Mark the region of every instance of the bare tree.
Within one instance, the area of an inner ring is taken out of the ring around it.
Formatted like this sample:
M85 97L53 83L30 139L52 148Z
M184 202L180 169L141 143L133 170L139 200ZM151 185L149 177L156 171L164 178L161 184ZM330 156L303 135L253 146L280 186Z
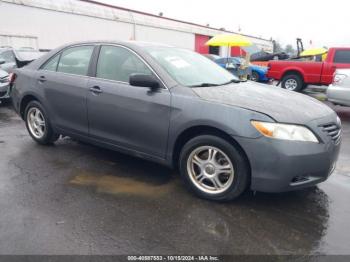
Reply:
M274 40L273 41L273 52L276 53L283 52L283 49L281 45L278 41Z
M286 45L286 46L284 50L285 52L286 53L291 56L295 55L296 53L296 51L291 44L290 44Z

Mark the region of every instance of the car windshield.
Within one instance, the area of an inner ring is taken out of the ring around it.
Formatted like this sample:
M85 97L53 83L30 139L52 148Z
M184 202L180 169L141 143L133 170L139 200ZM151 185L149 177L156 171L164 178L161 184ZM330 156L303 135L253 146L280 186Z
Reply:
M239 79L218 65L214 62L199 54L185 49L165 47L146 47L146 49L151 56L170 74L172 78L182 85L187 87L218 86L228 84L234 82L239 82Z

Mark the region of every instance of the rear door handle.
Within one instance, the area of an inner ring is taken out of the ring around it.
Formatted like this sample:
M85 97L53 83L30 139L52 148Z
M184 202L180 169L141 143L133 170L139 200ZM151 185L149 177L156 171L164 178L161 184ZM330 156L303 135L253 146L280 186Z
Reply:
M94 87L90 87L89 91L90 89L90 93L91 92L94 94L98 94L102 93L102 91L100 87L98 86L92 86Z
M45 76L40 76L38 80L38 81L42 83L46 81L47 79L46 80Z

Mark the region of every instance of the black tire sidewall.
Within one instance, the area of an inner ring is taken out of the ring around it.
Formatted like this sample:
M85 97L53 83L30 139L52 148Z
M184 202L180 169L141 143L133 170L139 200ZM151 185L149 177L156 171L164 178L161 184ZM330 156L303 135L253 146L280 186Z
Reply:
M181 151L180 155L179 162L180 171L182 178L189 189L197 195L202 198L210 200L223 201L228 201L233 199L237 197L243 193L247 187L250 175L248 165L246 160L242 152L230 143L224 139L215 136L209 135L202 135L192 139L186 143ZM213 146L223 151L230 159L234 168L234 180L231 186L225 191L219 194L210 194L202 191L194 185L187 171L187 162L188 158L192 151L201 146Z
M297 83L297 88L293 89L295 90L289 90L292 91L298 92L302 90L303 86L303 81L301 77L297 75L291 74L288 75L284 76L282 80L282 88L286 89L285 84L287 80L292 79L296 81Z
M304 89L308 88L308 84L304 83L302 87L302 90L306 90Z
M30 101L25 110L25 122L28 132L33 139L34 140L38 143L43 145L50 144L53 142L55 135L52 129L49 119L45 110L41 103L37 101ZM45 120L46 127L45 129L45 133L43 137L39 139L37 138L32 134L28 125L28 113L31 108L36 108L40 110Z

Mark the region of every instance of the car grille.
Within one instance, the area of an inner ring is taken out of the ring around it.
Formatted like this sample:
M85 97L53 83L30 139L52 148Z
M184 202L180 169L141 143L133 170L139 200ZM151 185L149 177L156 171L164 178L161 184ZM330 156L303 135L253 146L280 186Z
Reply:
M330 136L333 141L335 144L339 144L339 143L341 139L341 129L338 125L331 123L333 124L327 124L319 126L322 128L323 132L326 132L328 136Z
M8 83L9 82L9 78L7 75L6 77L0 78L0 83Z

